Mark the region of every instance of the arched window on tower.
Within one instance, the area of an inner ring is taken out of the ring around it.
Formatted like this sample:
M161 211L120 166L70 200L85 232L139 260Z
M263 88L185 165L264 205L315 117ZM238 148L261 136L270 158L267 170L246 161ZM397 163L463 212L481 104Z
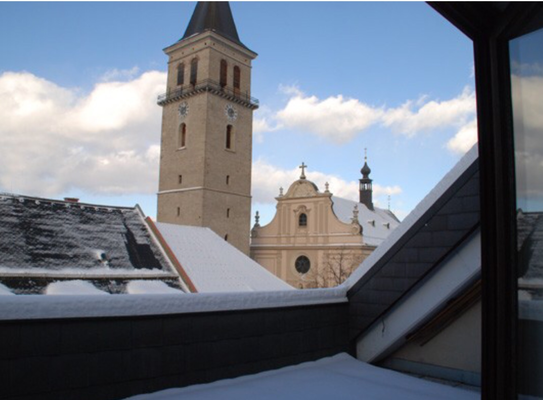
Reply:
M226 60L222 59L220 65L220 84L221 88L223 88L227 86L227 64Z
M182 86L184 83L184 79L185 65L186 64L182 63L177 66L177 84L178 86Z
M187 133L186 124L184 123L182 123L179 128L178 141L178 148L184 148L186 147Z
M303 213L299 215L299 226L302 227L306 227L307 225L307 215L304 213Z
M241 75L240 68L237 66L235 66L234 69L234 78L233 85L235 94L237 94L239 95L241 84Z
M197 79L198 61L195 57L191 62L191 63L190 84L194 86L195 84L196 86Z
M233 150L234 148L234 133L233 126L231 125L227 125L226 134L226 141L225 146L226 144L226 149Z

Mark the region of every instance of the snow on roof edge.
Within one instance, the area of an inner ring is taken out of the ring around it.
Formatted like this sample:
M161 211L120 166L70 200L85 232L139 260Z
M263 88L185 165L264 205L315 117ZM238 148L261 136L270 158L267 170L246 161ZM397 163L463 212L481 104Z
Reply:
M24 320L68 318L109 317L176 314L189 313L273 308L340 303L347 302L347 291L343 286L334 288L257 292L178 294L160 294L95 296L89 295L52 296L32 295L3 296L0 306L0 320Z
M478 157L478 146L477 142L458 162L436 185L398 226L361 264L341 286L345 286L348 290L354 286L392 247L431 207L453 184L473 163Z

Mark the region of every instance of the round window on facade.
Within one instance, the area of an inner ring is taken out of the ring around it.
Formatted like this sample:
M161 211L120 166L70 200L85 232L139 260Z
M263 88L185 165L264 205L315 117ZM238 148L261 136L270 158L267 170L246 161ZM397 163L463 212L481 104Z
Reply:
M310 267L310 260L305 256L300 256L296 259L295 263L295 267L298 273L303 274L307 273L309 271Z

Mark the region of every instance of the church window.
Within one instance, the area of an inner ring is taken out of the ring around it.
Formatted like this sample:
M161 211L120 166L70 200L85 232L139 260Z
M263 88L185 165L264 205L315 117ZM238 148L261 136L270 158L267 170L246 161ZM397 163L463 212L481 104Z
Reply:
M196 86L197 79L198 61L195 57L191 62L190 84L194 86L195 84Z
M304 213L303 213L299 215L299 226L302 227L306 227L307 225L307 215Z
M231 125L227 125L226 136L226 149L233 150L234 140L234 135L233 126Z
M183 123L180 125L179 132L178 147L181 148L187 147L186 146L186 138L187 134L186 125L187 124Z
M229 218L230 214L230 208L228 208L226 213L226 217Z
M235 66L234 69L234 79L233 83L234 89L235 92L239 93L240 88L241 84L241 75L240 68L237 66Z
M230 181L229 183L230 179L230 177L228 174L226 177L226 184L229 185Z
M179 175L178 178L178 183L181 184L182 184L182 175Z
M178 86L182 86L184 83L184 77L185 65L186 64L182 63L178 65L177 70L177 84Z
M177 215L179 218L180 214L180 207L177 207Z
M227 233L224 237L224 240L227 241L228 241L228 235Z
M296 259L295 263L295 267L298 273L302 274L306 274L309 271L310 267L310 260L305 256L300 256Z
M220 84L221 88L224 88L226 85L227 87L227 64L226 60L222 59L220 65Z

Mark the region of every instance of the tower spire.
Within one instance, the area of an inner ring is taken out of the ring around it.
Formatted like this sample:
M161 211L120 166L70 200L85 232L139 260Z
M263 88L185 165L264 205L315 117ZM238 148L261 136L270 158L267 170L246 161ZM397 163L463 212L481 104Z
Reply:
M213 31L222 36L245 47L240 41L229 3L227 2L198 2L195 9L188 26L181 40L206 31Z
M360 203L364 204L368 209L373 210L374 208L372 198L372 179L369 178L371 171L367 163L367 150L365 147L364 164L361 170L362 177L363 178L359 180L360 184L359 189L359 193Z

